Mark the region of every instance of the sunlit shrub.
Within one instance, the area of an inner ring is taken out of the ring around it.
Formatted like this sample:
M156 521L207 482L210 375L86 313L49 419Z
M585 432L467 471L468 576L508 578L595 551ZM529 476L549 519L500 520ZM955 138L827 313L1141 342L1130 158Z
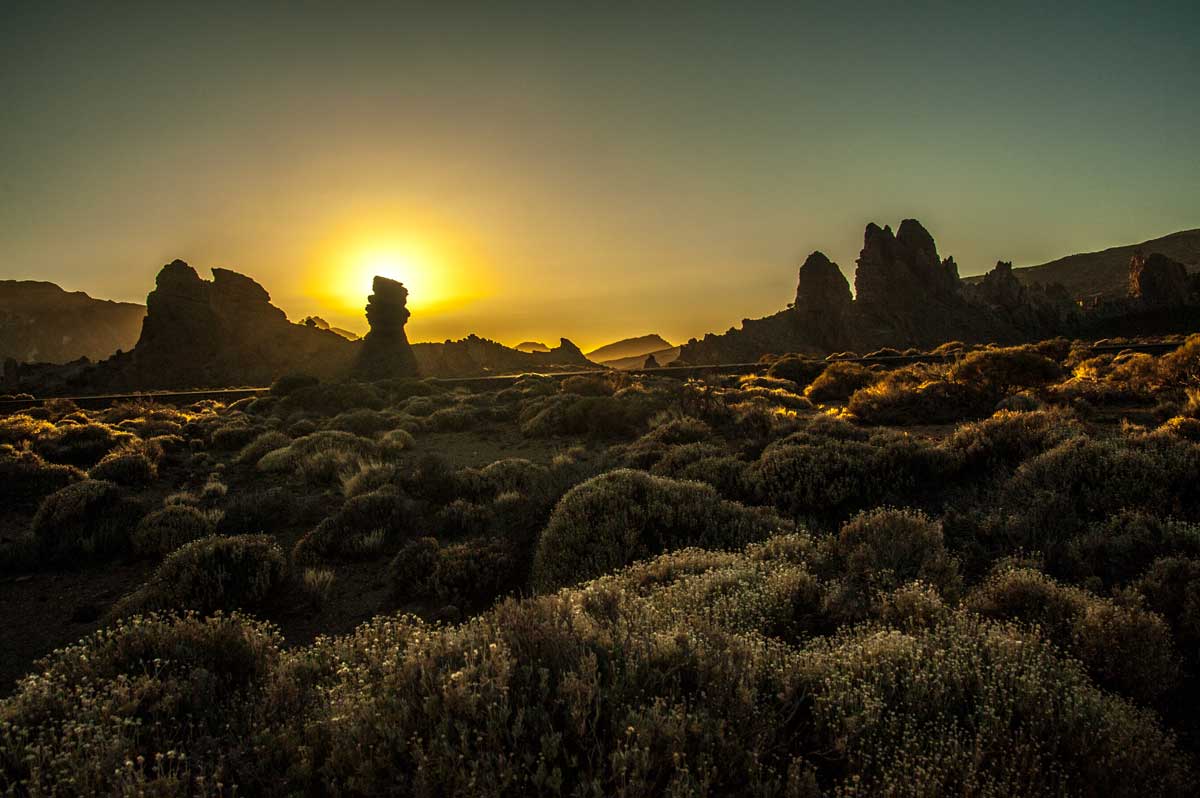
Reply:
M285 448L291 444L292 438L286 434L275 430L260 433L256 438L241 449L235 458L235 462L246 465L256 465L261 458L270 452Z
M969 353L955 363L948 373L949 379L969 384L993 393L996 399L1016 389L1030 388L1044 385L1059 378L1063 372L1058 363L1029 347L1013 347L1011 348L985 349Z
M964 470L974 473L985 473L1000 469L1011 469L1028 459L1052 448L1069 439L1081 436L1083 432L1081 425L1070 412L1054 409L1045 411L1023 412L999 411L986 420L961 425L946 440L944 445L961 456Z
M124 445L106 454L88 473L90 479L99 480L106 480L120 485L133 487L146 485L157 476L157 457L153 457L154 453L161 457L161 451L154 452L144 444L138 445Z
M119 616L158 610L193 610L201 614L242 609L255 609L281 584L285 571L285 556L273 538L266 535L242 535L233 537L211 536L187 543L167 556L144 585L118 602L113 612Z
M584 482L567 493L555 509L539 541L534 560L533 581L536 588L545 591L615 570L630 562L671 549L692 546L732 550L790 527L786 522L769 512L722 500L711 486L667 479L632 470L616 470Z
M847 362L836 362L828 365L805 389L804 394L809 400L822 403L847 400L854 392L875 382L880 377L877 373L860 364Z
M45 437L53 436L57 431L55 425L51 422L23 413L0 417L0 444L8 444L17 445Z
M560 391L565 394L572 394L580 396L611 396L615 390L613 383L604 376L592 376L578 375L564 378L560 384Z
M92 423L83 425L66 426L56 429L53 434L40 435L32 442L32 449L48 461L88 468L94 465L105 455L117 447L133 438L131 434L118 431L104 424Z
M896 425L927 424L943 424L983 417L990 413L995 403L995 397L977 384L939 379L917 382L894 379L889 375L871 385L859 389L849 397L847 408L857 418L866 423Z

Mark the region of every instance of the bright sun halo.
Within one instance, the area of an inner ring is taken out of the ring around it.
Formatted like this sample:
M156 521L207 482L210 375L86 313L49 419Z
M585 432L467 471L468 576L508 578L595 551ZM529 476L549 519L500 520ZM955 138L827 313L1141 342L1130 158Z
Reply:
M347 300L362 303L370 293L373 277L378 275L402 282L409 291L409 308L429 307L444 298L438 286L438 266L427 251L414 245L406 244L365 249L353 258L345 288Z

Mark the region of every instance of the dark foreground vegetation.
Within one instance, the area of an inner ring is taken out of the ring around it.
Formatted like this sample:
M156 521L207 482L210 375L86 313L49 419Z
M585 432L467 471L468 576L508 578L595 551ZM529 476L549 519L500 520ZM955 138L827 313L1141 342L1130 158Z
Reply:
M686 383L636 375L524 379L505 389L471 394L416 380L330 383L295 375L277 381L269 397L177 407L144 403L86 412L63 400L0 419L1 559L6 682L0 708L0 792L39 795L834 795L1195 795L1200 761L1200 335L1168 355L1104 354L1063 339L1017 348L941 347L951 360L891 369L787 357L767 361L762 374ZM17 629L38 633L47 650L20 654Z

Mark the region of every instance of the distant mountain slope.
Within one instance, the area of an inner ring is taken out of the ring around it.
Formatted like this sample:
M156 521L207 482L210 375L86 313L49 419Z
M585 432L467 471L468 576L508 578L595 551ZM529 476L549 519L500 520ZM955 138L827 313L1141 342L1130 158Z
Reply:
M95 361L107 358L119 349L128 350L137 342L146 310L143 305L96 299L81 291L67 292L54 283L39 281L0 280L0 360L12 357L21 362L67 363L83 356Z
M1200 271L1200 229L1191 229L1136 244L1115 247L1097 252L1074 254L1039 265L1013 269L1013 273L1024 285L1061 283L1075 299L1100 295L1106 298L1122 298L1128 294L1129 265L1132 255L1139 250L1146 254L1159 253L1183 264L1191 271ZM977 283L983 277L970 277L963 282Z
M651 354L662 367L669 366L679 355L682 347L678 347L660 350L644 355L639 355L605 361L603 365L620 370L638 370L643 368L646 360Z
M643 336L625 339L602 346L586 354L587 358L593 362L605 364L609 361L641 356L643 358L651 353L671 349L672 345L656 333Z
M516 345L514 348L518 351L529 353L534 352L550 352L550 347L543 343L532 341L525 341Z

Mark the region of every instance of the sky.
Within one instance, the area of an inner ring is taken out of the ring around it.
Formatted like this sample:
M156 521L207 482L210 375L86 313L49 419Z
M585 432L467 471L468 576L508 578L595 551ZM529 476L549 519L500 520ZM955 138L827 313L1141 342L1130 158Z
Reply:
M401 279L410 287L410 340L439 340L474 333L510 344L567 337L586 349L623 337L655 332L677 342L780 310L794 295L797 268L809 251L822 250L852 279L865 225L919 218L965 275L983 273L999 259L1026 265L1200 226L1200 3L1079 3L664 3L54 3L0 3L0 278L41 279L105 298L143 302L161 265L181 257L206 277L213 265L241 271L259 280L294 321L314 312L335 324L365 332L362 310L374 271Z

